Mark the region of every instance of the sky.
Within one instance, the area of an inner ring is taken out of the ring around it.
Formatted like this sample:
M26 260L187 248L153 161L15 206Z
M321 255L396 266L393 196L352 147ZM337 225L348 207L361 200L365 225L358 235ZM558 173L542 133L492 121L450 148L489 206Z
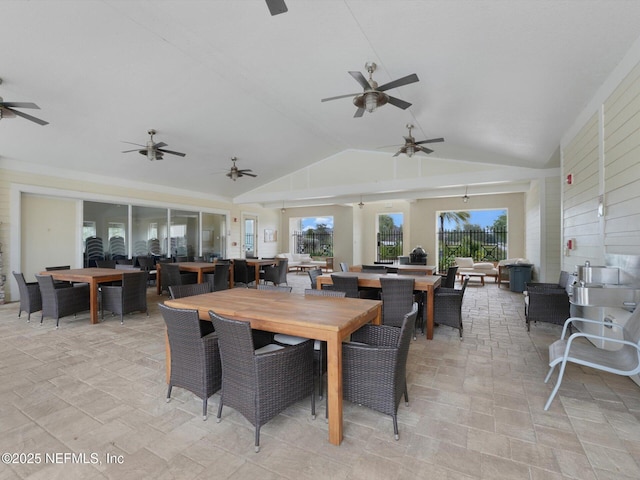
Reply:
M308 217L302 219L302 229L303 231L307 230L311 228L315 228L319 224L325 224L329 229L333 229L333 219L332 215L327 217Z
M470 210L469 212L471 216L468 223L475 225L480 225L481 227L485 227L492 226L495 220L502 214L506 214L506 210ZM445 230L451 229L455 229L456 225L454 221L445 221L444 228L445 226Z
M506 214L506 210L471 210L469 223L485 227L492 226L494 221L502 214ZM324 224L331 229L333 228L333 216L328 216L326 217L308 217L302 219L302 231L306 230L310 228L314 228L319 224ZM402 221L402 214L398 213L385 214L392 217L396 226L400 225ZM445 221L445 229L451 229L456 227L455 222Z

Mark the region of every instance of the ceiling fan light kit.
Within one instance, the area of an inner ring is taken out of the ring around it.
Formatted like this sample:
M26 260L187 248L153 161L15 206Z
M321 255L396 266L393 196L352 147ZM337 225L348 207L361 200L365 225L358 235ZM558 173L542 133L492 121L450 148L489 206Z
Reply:
M366 62L365 67L369 75L368 81L360 71L349 71L348 73L359 83L363 90L360 94L356 93L343 95L321 99L322 102L349 97L354 97L353 102L357 109L354 118L362 117L365 111L370 113L374 112L377 108L389 103L401 109L406 109L412 104L408 102L384 93L384 91L420 81L415 73L395 80L378 87L378 82L373 80L373 73L378 66L373 62Z
M15 108L19 108L40 109L40 107L34 103L30 102L5 102L1 96L0 98L0 119L5 118L14 118L18 116L43 126L48 124L49 122L43 120L15 109ZM0 84L2 84L2 80L0 77Z
M163 147L169 146L164 142L155 143L153 137L157 133L155 129L149 129L148 132L150 138L146 143L146 145L142 145L131 142L123 142L135 145L138 145L143 148L124 151L121 153L127 153L135 151L144 156L146 156L149 161L162 160L165 153L185 157L186 153L168 150Z
M225 175L235 182L239 178L244 176L257 177L257 175L253 173L251 169L239 169L236 165L237 157L230 157L233 164L230 171Z

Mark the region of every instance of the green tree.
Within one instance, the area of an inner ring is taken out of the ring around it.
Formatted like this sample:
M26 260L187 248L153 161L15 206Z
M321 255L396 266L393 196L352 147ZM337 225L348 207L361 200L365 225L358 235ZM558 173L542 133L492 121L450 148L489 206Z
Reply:
M444 224L445 220L455 222L458 227L460 227L468 223L470 218L470 213L467 211L461 211L457 212L449 211L447 212L441 212L439 216L440 222L440 230L444 232Z
M507 224L507 219L506 214L501 214L493 223L492 228L495 230L506 230Z
M317 224L315 229L316 233L321 234L325 234L330 233L330 230L328 228L326 224Z
M379 232L393 232L395 227L394 224L393 218L387 215L380 215L379 218Z

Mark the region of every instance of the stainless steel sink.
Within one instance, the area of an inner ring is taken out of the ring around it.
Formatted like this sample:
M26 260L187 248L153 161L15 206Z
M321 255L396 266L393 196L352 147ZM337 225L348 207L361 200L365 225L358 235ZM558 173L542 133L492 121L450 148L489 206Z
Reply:
M571 303L582 306L622 307L627 309L634 308L640 301L640 287L633 285L622 285L604 284L588 283L584 285L573 284Z

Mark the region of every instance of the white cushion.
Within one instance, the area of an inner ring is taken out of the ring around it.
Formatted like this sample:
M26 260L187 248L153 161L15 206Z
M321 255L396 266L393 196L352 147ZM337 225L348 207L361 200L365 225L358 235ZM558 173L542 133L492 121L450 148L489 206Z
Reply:
M478 262L480 263L475 263L473 266L474 269L479 270L492 270L494 267L493 263L487 262Z
M274 344L268 344L263 347L256 349L254 353L257 355L271 352L279 350L284 348L283 346Z
M297 345L304 342L308 340L308 338L301 337L283 334L274 334L274 341L287 345ZM314 350L320 350L321 342L322 341L316 340L314 342Z
M455 257L455 263L458 267L463 268L473 268L474 266L473 258L469 257Z

